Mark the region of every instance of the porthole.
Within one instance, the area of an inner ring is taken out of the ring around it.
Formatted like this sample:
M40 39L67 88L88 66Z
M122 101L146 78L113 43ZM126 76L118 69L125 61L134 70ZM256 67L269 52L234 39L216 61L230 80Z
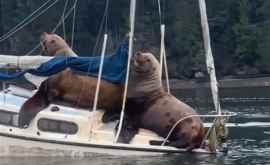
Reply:
M11 112L0 110L0 124L4 125L13 126L17 126L17 122L18 123L17 121L18 119L17 115L18 116L16 113L12 112Z
M45 132L50 132L66 134L76 134L78 130L78 126L75 123L71 122L64 121L60 120L56 120L41 118L43 119L39 119L38 124L38 129Z

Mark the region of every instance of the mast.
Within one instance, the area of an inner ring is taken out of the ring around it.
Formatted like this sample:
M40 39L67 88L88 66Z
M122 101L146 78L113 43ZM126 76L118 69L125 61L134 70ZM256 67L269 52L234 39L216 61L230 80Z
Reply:
M199 4L201 20L201 24L203 33L204 47L206 55L206 60L207 70L210 77L210 83L213 101L214 103L215 109L220 116L221 114L220 102L219 98L218 89L218 84L215 71L214 59L213 58L211 46L210 35L208 22L207 15L205 0L199 0Z
M127 69L126 73L125 84L123 98L121 113L120 118L118 129L115 137L114 142L117 142L118 139L122 128L124 115L125 105L126 104L127 92L129 77L130 65L131 57L133 53L133 41L134 33L135 23L136 5L136 0L130 0L130 24L129 41L129 45L128 58Z

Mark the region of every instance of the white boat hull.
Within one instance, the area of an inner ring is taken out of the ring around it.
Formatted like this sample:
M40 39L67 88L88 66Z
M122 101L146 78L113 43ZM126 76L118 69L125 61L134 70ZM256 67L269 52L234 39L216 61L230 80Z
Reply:
M26 137L22 137L4 134L0 133L0 157L13 156L17 157L22 156L59 156L84 157L93 156L93 154L104 154L122 156L145 156L149 155L172 154L183 153L188 151L181 149L177 149L172 147L160 146L140 145L122 144L116 143L118 144L109 143L105 144L97 143L92 142L84 143L65 141L61 141L45 139L39 139ZM197 149L192 152L199 153L205 153L210 154L210 152L202 149Z

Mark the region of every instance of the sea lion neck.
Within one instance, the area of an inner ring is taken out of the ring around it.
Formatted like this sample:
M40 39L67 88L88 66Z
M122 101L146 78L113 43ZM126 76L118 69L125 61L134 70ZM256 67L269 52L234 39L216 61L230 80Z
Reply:
M129 96L132 97L144 97L150 95L155 95L158 93L162 92L163 90L162 84L160 79L159 74L155 73L139 74L131 74L129 86Z
M77 56L75 52L67 46L67 47L62 48L57 50L53 53L51 53L55 55L53 56L60 55L68 56L72 56L76 57Z

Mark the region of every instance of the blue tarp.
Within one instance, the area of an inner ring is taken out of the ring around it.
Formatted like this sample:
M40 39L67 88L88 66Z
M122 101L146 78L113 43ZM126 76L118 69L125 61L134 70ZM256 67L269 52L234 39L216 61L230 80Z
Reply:
M76 73L81 74L93 76L97 76L99 71L99 67L101 58L100 56L90 57L74 57L58 56L41 65L36 69L29 69L7 74L7 73L0 73L0 80L9 80L21 78L25 73L29 73L38 76L50 76L62 71L67 68L69 68ZM109 81L113 83L123 83L125 79L127 62L128 58L128 45L125 41L118 49L115 54L111 55L105 56L103 70L102 75L102 79Z

